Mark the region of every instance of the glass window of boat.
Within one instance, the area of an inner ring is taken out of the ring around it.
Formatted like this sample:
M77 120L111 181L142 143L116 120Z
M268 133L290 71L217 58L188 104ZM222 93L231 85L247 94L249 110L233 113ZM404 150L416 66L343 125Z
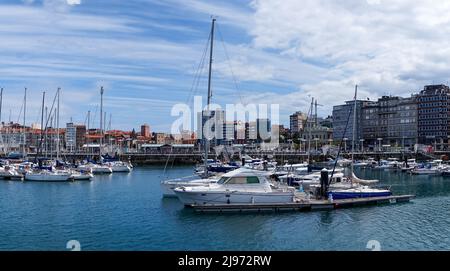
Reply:
M247 178L245 177L234 177L230 178L227 182L226 180L226 184L246 184L247 182Z
M226 181L230 178L228 177L221 177L218 182L219 184L223 184L227 182Z
M248 177L247 178L247 184L258 184L259 182L259 178L255 176L250 176Z

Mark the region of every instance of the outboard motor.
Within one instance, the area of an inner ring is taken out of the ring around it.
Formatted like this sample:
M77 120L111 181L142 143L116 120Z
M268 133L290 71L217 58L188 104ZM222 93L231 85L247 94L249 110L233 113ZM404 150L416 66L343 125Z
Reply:
M242 166L245 166L245 158L242 158L241 161Z

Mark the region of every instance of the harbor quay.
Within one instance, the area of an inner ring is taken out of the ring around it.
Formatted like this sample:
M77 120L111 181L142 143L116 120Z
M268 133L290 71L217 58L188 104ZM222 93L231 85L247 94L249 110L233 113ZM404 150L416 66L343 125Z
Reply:
M129 152L117 153L112 156L123 162L130 162L136 165L163 165L169 162L172 165L192 165L202 163L205 155L202 151L190 149L188 150L176 150L176 148L169 152L160 151L148 152ZM316 163L328 162L334 160L337 155L329 154L309 154L304 152L294 151L259 151L253 150L242 152L251 157L274 160L279 164L292 163L301 163L310 160ZM356 160L364 160L368 158L372 158L376 160L381 160L391 158L395 158L401 161L408 159L415 159L418 161L426 161L440 159L446 160L450 156L450 152L443 151L434 153L412 152L393 152L355 152L353 155ZM60 155L61 159L68 162L77 162L85 160L98 161L98 152L88 152L66 153L62 152ZM58 154L54 153L49 153L45 156L40 155L36 157L36 153L27 153L27 159L29 160L54 157ZM233 160L241 160L242 154L236 153L229 157ZM352 152L340 154L341 158L349 159L352 157ZM222 157L210 152L207 159L217 159ZM9 158L1 154L0 158ZM20 156L15 159L22 159Z

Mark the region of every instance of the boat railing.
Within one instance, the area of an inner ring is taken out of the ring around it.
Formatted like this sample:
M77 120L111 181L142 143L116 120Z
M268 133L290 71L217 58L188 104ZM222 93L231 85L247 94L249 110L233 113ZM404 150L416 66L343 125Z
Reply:
M199 175L189 175L191 176L179 177L181 178L168 179L161 181L161 183L170 182L179 182L192 180L200 178L197 176Z

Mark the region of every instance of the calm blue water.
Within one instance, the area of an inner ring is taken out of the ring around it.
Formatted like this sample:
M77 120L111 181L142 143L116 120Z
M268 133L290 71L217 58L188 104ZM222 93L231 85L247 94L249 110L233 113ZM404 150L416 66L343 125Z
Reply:
M94 182L61 183L29 183L0 181L0 250L66 250L66 241L74 239L79 241L83 250L365 250L368 240L379 240L382 250L450 250L450 179L419 177L381 171L360 170L359 176L367 178L380 178L383 185L391 185L394 193L416 193L417 197L412 203L307 213L233 214L224 215L214 214L198 214L185 208L175 199L162 199L159 183L164 170L160 167L141 167L128 174L95 177ZM192 175L192 167L176 167L170 173L172 177Z

